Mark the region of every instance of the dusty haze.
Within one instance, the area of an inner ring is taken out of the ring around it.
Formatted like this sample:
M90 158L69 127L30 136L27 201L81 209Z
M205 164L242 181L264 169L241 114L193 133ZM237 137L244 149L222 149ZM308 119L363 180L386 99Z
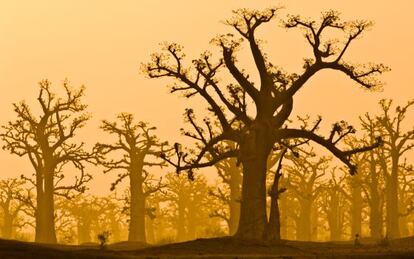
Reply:
M374 93L363 90L337 73L326 72L310 82L295 98L295 114L323 115L323 127L330 127L331 123L343 119L356 123L358 115L366 111L377 111L379 98L391 98L401 105L413 97L412 72L414 37L412 13L414 3L408 0L392 1L236 1L164 1L160 0L146 1L90 1L73 0L69 1L2 1L0 8L0 33L3 37L0 42L0 124L13 119L11 103L26 99L31 104L38 92L37 81L48 77L57 87L64 78L68 78L75 86L84 84L87 88L85 101L93 118L81 134L80 138L91 145L106 135L97 129L101 119L113 119L117 113L125 111L135 114L138 120L148 121L157 126L160 138L172 142L183 139L178 132L182 122L182 112L189 102L169 94L164 85L168 81L148 80L139 70L140 64L149 60L150 53L158 50L160 41L177 42L184 45L188 59L196 58L204 49L215 49L207 43L218 33L233 32L219 21L231 16L231 10L241 7L261 8L281 5L286 7L280 15L298 14L317 18L322 10L332 9L340 11L344 19L367 19L375 21L373 29L364 35L364 39L356 42L349 51L348 59L356 62L377 61L391 66L392 70L381 78L387 83L383 91ZM280 65L290 72L301 71L302 58L310 55L310 50L303 47L305 41L299 32L287 32L276 23L261 30L261 38L266 41L264 48L274 63ZM1 179L32 171L28 160L0 151ZM103 177L100 169L91 169L94 176L92 193L107 193L113 177ZM199 103L190 102L193 108L201 107ZM243 67L251 68L246 62Z

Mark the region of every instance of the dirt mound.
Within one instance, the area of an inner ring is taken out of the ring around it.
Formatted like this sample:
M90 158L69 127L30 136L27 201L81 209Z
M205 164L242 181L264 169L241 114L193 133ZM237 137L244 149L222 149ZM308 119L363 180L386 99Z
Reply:
M7 240L0 240L0 258L3 259L77 259L113 259L117 258L121 259L154 258L414 258L414 246L408 245L401 241L396 245L393 244L395 240L388 246L365 245L357 246L347 243L334 243L286 241L276 244L234 239L235 238L215 238L213 239L201 239L180 243L157 246L143 247L148 245L140 243L122 242L110 245L105 249L92 248L79 246L51 245L39 244ZM412 238L402 240L414 240L414 236ZM407 244L412 244L407 241Z

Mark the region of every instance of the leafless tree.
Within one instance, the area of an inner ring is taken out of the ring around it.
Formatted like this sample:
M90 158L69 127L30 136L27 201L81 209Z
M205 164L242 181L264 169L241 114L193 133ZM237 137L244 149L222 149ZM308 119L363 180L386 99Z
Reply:
M55 243L56 239L54 215L54 199L55 195L70 197L76 192L84 192L86 183L92 178L85 171L85 162L93 162L94 154L84 150L84 142L77 144L72 141L77 131L85 125L90 116L85 112L86 106L81 101L84 94L84 86L73 90L66 79L63 83L64 96L59 97L51 90L51 84L48 80L44 80L39 83L40 89L37 101L41 109L39 115L34 114L28 104L24 101L13 104L17 119L3 126L2 139L5 143L4 148L11 153L22 157L26 156L30 161L34 170L33 178L23 177L36 187L36 231L35 238L36 242ZM66 186L64 167L70 163L81 173L77 176L71 177L75 182Z
M168 160L179 171L187 171L191 177L195 169L211 166L229 157L236 157L243 166L243 182L240 220L236 236L242 238L263 239L267 222L266 209L266 163L275 143L288 139L308 139L325 147L350 168L351 174L357 170L350 159L353 154L375 148L379 143L350 150L343 150L337 145L344 136L353 132L353 127L342 128L343 124L335 124L329 137L320 136L316 131L319 123L312 127L299 129L284 127L292 111L294 95L305 86L309 79L322 70L331 69L342 73L358 84L366 88L380 87L381 83L375 77L389 69L383 65L352 65L344 59L351 44L371 26L371 22L363 21L342 22L335 11L324 12L320 21L305 20L299 16L291 16L284 22L285 28L301 28L313 52L314 57L305 59L302 73L288 73L271 63L264 53L263 48L256 36L257 30L274 19L278 9L267 9L263 11L242 9L234 11L233 19L227 20L226 24L235 29L236 35L230 34L218 37L212 41L221 51L222 57L214 61L213 55L208 52L203 53L200 58L193 60L191 67L185 64L182 47L176 44L165 44L164 53L153 55L150 63L143 65L144 72L151 78L172 78L180 82L171 86L171 92L179 92L188 98L198 96L206 102L214 120L219 122L217 126L208 118L201 124L194 119L193 109L187 109L186 116L194 131L184 133L199 142L199 149L197 153L176 148L177 161ZM237 61L236 55L244 41L247 42L260 78L259 82L253 82L250 77ZM329 31L336 31L344 35L344 41L328 41L322 36ZM219 79L224 71L228 72L236 82L225 85ZM236 148L220 149L222 141L230 141L236 143Z
M125 178L129 178L130 202L130 211L129 232L128 241L135 241L146 242L145 221L145 201L147 197L153 193L158 191L164 186L161 182L161 179L157 180L149 173L148 168L156 166L161 167L166 165L165 160L159 160L160 155L168 151L166 148L167 142L160 142L156 136L151 133L156 127L151 127L142 121L135 124L133 114L123 113L117 116L118 121L112 122L104 120L101 127L104 131L117 137L116 143L110 144L106 144L100 143L96 144L95 149L99 154L99 163L105 167L105 173L112 171L120 171L117 179L112 185L111 190L115 189L116 185L120 183ZM118 158L110 158L110 154L114 156L118 155Z

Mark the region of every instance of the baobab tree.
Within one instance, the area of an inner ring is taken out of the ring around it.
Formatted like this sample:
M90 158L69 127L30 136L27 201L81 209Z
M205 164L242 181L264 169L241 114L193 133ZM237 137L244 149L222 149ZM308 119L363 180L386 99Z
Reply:
M2 223L0 228L2 237L8 239L12 238L16 228L19 224L19 214L21 214L24 208L25 204L17 198L24 193L24 187L25 183L23 180L16 178L8 178L0 181L0 210L2 217Z
M255 35L258 29L272 21L275 17L277 9L267 9L263 11L242 9L234 11L234 17L225 22L235 30L237 35L229 34L215 38L212 42L221 50L222 57L214 61L213 55L208 52L203 53L200 58L193 60L191 67L185 64L182 47L177 44L165 44L164 53L153 54L150 62L143 65L144 72L151 78L171 78L179 82L171 86L171 92L181 93L188 98L198 96L206 101L210 115L219 122L217 126L207 118L202 125L195 120L189 121L194 130L189 135L195 139L200 147L198 152L176 149L177 161L167 159L179 171L187 171L191 178L195 169L211 166L223 160L234 156L243 167L243 174L241 212L236 236L240 238L255 239L263 239L267 222L266 207L266 185L267 159L275 144L291 138L308 139L326 148L350 168L351 174L355 173L356 168L350 159L353 154L372 149L380 143L367 147L361 147L351 150L343 150L337 145L344 136L353 132L353 128L342 128L340 124L335 124L328 138L317 134L317 126L297 129L284 126L292 112L294 95L318 72L329 69L343 73L356 83L368 89L382 85L375 77L388 69L383 65L352 65L346 61L344 57L351 44L371 26L371 22L361 21L342 22L335 11L324 12L320 21L305 20L299 16L291 16L284 23L286 28L302 28L313 53L313 57L305 59L302 73L288 73L272 64L263 51L263 47ZM255 82L241 67L236 58L237 51L241 48L243 41L247 42L259 75L259 81ZM326 41L323 35L333 30L344 35L344 40ZM219 80L226 71L236 81L229 84ZM220 149L220 143L226 141L236 142L235 148ZM193 117L195 112L189 108L186 113L188 118Z
M116 142L112 144L96 143L95 150L100 154L98 159L100 164L106 168L104 173L116 170L120 172L117 179L112 185L111 190L114 190L117 185L125 178L129 178L130 202L129 210L130 214L129 231L128 241L135 241L146 242L145 221L145 201L148 196L153 193L160 190L163 186L160 179L158 183L154 183L154 177L149 173L148 168L156 166L161 167L166 165L165 161L159 159L160 154L166 152L167 143L159 141L157 137L151 133L156 127L150 127L147 123L141 122L135 123L133 114L122 113L117 116L118 121L111 122L104 120L101 126L102 130L117 137ZM109 158L110 154L116 158Z
M232 235L236 232L239 219L240 211L241 188L242 178L242 170L237 164L237 160L234 158L230 158L221 161L215 164L219 178L220 178L224 186L222 187L218 187L216 191L212 191L211 194L223 202L228 206L229 210L228 216L225 215L216 211L216 215L224 219L228 222L229 234ZM234 145L234 143L229 143L229 145Z
M379 153L380 157L380 164L386 183L386 218L387 236L390 238L400 238L399 219L399 199L398 195L399 185L399 176L400 172L399 168L401 158L409 151L414 148L414 129L404 130L403 122L410 107L414 104L414 100L409 101L405 106L396 106L394 111L392 111L392 100L380 100L381 114L375 118L378 124L379 130L383 133L384 143L383 149L385 153Z
M360 175L362 182L361 186L365 197L364 197L369 207L369 220L370 236L376 240L380 240L383 236L383 217L384 213L383 210L385 199L383 194L385 190L384 183L384 176L381 172L380 159L384 159L382 154L384 153L383 146L374 150L367 152L366 157L361 162L360 169L367 172L361 171ZM364 116L359 116L361 127L365 134L364 140L367 144L375 142L375 136L382 133L375 119L365 112Z
M287 166L286 169L289 179L289 184L287 188L289 191L294 193L300 205L299 219L297 229L297 239L301 240L310 241L312 237L312 228L317 226L312 218L316 204L314 204L319 194L323 189L321 183L321 179L324 175L329 165L329 159L325 157L318 158L317 160L314 159L316 155L314 154L309 157L303 156L296 159L292 159L292 166Z
M339 171L335 168L333 168L331 172L331 176L328 183L324 184L320 201L320 205L321 209L326 215L328 223L331 241L337 241L342 239L344 228L344 224L346 208L348 204L343 192L343 183L347 178L343 176L337 177L335 172Z
M37 101L40 107L40 114L34 114L30 106L24 101L12 105L18 118L4 126L1 137L5 144L3 148L16 155L28 157L34 170L33 178L23 177L35 186L36 192L36 229L35 238L36 242L56 243L54 199L55 195L70 197L75 193L84 192L86 188L85 185L92 177L85 172L85 163L93 162L94 154L85 150L83 142L77 143L72 141L78 130L84 127L90 116L86 112L87 106L81 102L85 90L83 86L74 90L66 79L62 85L64 93L61 97L55 94L51 88L51 81L43 80L39 83L40 89ZM81 173L77 176L70 177L75 181L66 186L66 174L63 169L70 164Z

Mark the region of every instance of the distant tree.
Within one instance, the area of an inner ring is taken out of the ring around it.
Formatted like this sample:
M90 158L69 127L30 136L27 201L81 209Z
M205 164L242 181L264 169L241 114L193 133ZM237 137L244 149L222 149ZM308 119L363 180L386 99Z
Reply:
M98 203L97 198L89 195L80 195L65 202L63 208L70 213L72 220L75 224L75 226L77 237L77 243L79 244L92 242L94 236L92 232L93 226L97 224L98 218L102 213L102 210Z
M324 176L329 165L329 159L325 157L322 157L315 160L315 154L307 157L303 156L292 160L292 165L285 167L289 178L289 185L286 186L289 191L294 193L300 205L300 210L297 231L297 240L311 241L312 237L312 232L317 223L315 220L311 220L314 215L315 201L322 190L321 179Z
M2 216L1 233L3 238L8 239L13 238L17 227L21 227L20 218L20 213L22 215L25 204L17 198L25 192L24 189L25 182L23 180L15 178L9 178L4 180L0 180L0 215Z
M399 188L398 192L399 198L399 224L401 233L401 237L409 236L409 231L408 227L409 217L414 211L414 170L413 165L408 163L406 157L400 165L399 172L400 170L399 179Z
M360 168L361 172L367 171L361 175L362 177L362 184L361 186L367 203L369 208L369 220L370 236L379 242L383 237L383 222L384 214L383 207L385 200L384 194L385 190L384 176L381 172L381 167L378 159L382 159L383 147L367 152L367 156L361 161ZM361 127L365 134L366 135L364 139L367 143L374 143L376 136L382 134L376 123L375 119L371 117L367 112L364 116L359 116Z
M166 165L165 160L158 161L159 156L166 151L167 142L160 142L156 136L151 133L156 127L149 127L147 123L141 122L135 123L133 115L126 113L122 113L117 116L118 121L111 122L104 120L101 125L102 130L117 137L116 142L112 144L96 143L95 150L100 154L99 161L106 169L104 173L116 170L120 172L117 179L112 185L111 190L114 190L117 185L125 178L129 178L130 202L129 213L130 211L129 232L128 241L135 241L146 242L145 221L145 201L148 196L153 193L160 190L163 186L160 180L154 184L155 180L147 168L156 166L161 167ZM116 158L110 158L111 155Z
M239 220L240 212L241 189L242 179L242 169L237 164L237 160L234 158L229 158L216 163L215 165L218 175L222 182L223 187L218 186L217 191L212 191L211 194L223 202L229 209L228 215L225 215L224 210L220 209L217 210L212 214L224 219L228 225L230 235L234 235L236 231ZM230 142L227 144L235 148L234 143Z
M398 193L399 189L400 162L403 156L414 147L414 128L411 127L409 130L404 130L403 122L410 107L414 104L414 100L410 101L405 106L396 106L393 112L392 100L380 100L381 113L376 119L384 140L383 152L379 153L379 162L386 181L386 220L387 234L388 238L399 238L401 233L399 227L399 214L400 210Z
M337 168L333 168L328 182L323 185L323 189L320 196L321 204L321 209L326 215L327 220L329 228L330 236L330 241L338 241L342 239L344 230L346 209L349 205L342 191L344 187L343 183L347 178L343 176L337 176L338 172Z
M369 171L369 167L367 161L369 157L371 151L355 154L352 159L353 163L357 166L357 173L349 177L345 177L344 182L341 189L339 188L343 196L349 204L350 228L350 232L351 238L354 238L356 234L361 234L363 217L364 201L363 197L364 179L370 175ZM359 145L363 141L364 144L368 145L373 144L371 141L367 141L368 137L367 135L364 135L364 140L359 140L353 136L346 138L344 142L348 146L352 149ZM347 169L348 168L340 167L340 171L346 173ZM375 142L375 135L373 135L371 140Z
M196 177L192 182L185 175L177 175L173 173L166 174L166 183L165 198L169 211L172 216L171 220L176 230L176 241L182 241L195 239L205 236L207 229L213 227L215 227L210 224L218 220L211 218L212 212L209 207L210 207L211 196L208 195L210 189L205 178L201 175Z
M352 175L356 170L350 159L353 154L375 148L378 143L368 147L359 147L353 150L341 150L337 145L343 136L353 132L350 128L342 128L342 124L336 124L328 138L316 134L317 127L295 129L284 127L293 109L293 97L318 72L329 69L341 72L363 87L370 88L382 85L374 77L389 69L383 65L352 65L344 60L345 54L353 41L361 36L363 32L371 26L371 22L361 21L342 22L335 11L324 12L320 21L305 20L298 16L291 16L284 24L286 28L302 28L313 53L314 57L305 59L303 72L291 74L272 64L263 52L263 48L256 36L259 27L275 19L276 9L267 9L263 11L241 9L234 11L235 17L225 22L236 31L237 36L230 34L220 36L213 40L222 52L222 58L215 61L209 52L202 53L201 57L192 61L192 67L187 67L184 63L184 54L181 46L174 44L167 44L164 49L166 53L154 54L150 63L143 65L144 72L151 78L172 78L180 82L171 86L171 92L183 93L186 98L198 96L207 102L209 111L218 122L217 126L207 118L202 125L194 119L193 109L188 109L186 113L189 123L194 128L194 132L186 134L197 140L199 152L177 150L177 161L168 160L176 167L178 172L186 170L191 178L194 170L214 165L223 160L233 157L237 158L238 164L243 164L243 181L241 211L236 237L252 239L262 239L267 225L266 198L266 187L267 159L275 144L291 138L308 139L325 147L349 167ZM259 82L253 82L251 78L237 63L236 53L241 46L242 41L247 41L259 75ZM345 34L344 45L341 40L335 41L326 40L324 35L333 31ZM224 70L228 72L235 82L227 84L221 80ZM235 148L220 149L220 143L230 141L236 143Z
M34 185L36 189L36 229L35 238L36 242L56 243L54 197L58 195L68 197L72 196L74 192L84 192L86 183L92 178L85 171L85 162L93 162L94 154L84 150L84 143L77 144L71 141L75 136L76 132L85 125L90 116L85 113L86 106L81 101L84 94L84 87L75 90L71 88L67 79L63 83L64 96L58 97L51 89L51 84L47 79L39 82L40 90L37 100L42 112L36 116L27 103L23 101L12 105L18 118L4 126L1 137L5 143L4 148L13 154L20 156L27 156L34 169L34 178L25 177L26 180ZM74 168L80 171L80 175L73 177L74 183L70 185L62 185L66 175L63 170L67 164L72 164Z

